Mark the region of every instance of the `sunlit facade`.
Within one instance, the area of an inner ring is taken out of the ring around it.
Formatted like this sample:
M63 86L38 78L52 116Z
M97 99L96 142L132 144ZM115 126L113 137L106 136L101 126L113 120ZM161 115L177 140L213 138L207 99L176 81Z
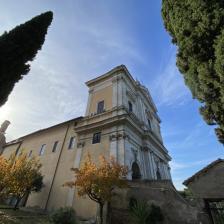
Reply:
M42 130L37 131L5 144L3 155L8 158L11 153L17 153L22 150L27 153L29 157L38 156L43 165L42 170L45 186L41 192L31 194L26 202L26 206L37 206L43 209L51 210L63 206L73 206L78 215L86 218L94 216L96 211L96 204L86 198L79 198L75 190L62 186L64 182L71 180L74 174L70 171L71 167L80 167L89 152L95 162L98 161L99 155L103 155L107 158L113 156L119 163L128 166L128 174L127 179L132 180L171 180L170 169L168 164L171 159L166 148L164 147L160 129L160 119L157 113L156 107L147 88L133 78L125 66L121 65L102 75L85 83L89 89L89 93L85 116L76 118Z

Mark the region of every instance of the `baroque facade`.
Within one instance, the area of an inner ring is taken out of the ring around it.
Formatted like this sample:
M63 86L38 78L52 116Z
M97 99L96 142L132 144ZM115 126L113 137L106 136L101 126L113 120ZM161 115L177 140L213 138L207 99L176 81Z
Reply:
M134 179L149 180L171 180L170 169L168 164L171 159L166 148L164 147L162 137L160 131L160 119L157 113L156 107L147 88L139 82L134 80L125 66L121 65L104 74L85 83L89 89L89 96L85 115L27 135L13 141L6 143L4 147L3 156L8 157L12 153L18 154L21 150L25 151L28 156L38 156L43 165L42 170L45 186L41 192L31 194L26 202L26 206L37 206L43 209L51 210L63 206L73 206L79 216L88 218L94 216L96 211L96 204L86 198L79 198L75 190L63 187L63 183L72 179L73 175L69 168L74 167L79 168L85 159L88 152L96 163L100 155L104 155L108 159L111 155L121 164L128 166L129 171L127 178L130 180Z

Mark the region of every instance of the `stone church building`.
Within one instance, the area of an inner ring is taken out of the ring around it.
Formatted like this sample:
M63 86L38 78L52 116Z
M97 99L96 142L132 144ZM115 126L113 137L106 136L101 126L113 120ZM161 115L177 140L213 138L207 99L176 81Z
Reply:
M100 154L108 158L112 156L121 164L128 166L129 170L127 178L130 180L134 179L149 180L171 180L169 162L171 159L166 148L164 147L160 129L160 119L157 113L156 107L147 88L137 81L135 81L125 66L121 65L102 75L91 80L86 83L89 93L85 116L76 118L29 134L7 143L4 142L4 133L10 122L3 123L0 132L0 151L2 146L3 156L8 157L13 153L19 154L23 150L29 157L38 156L42 165L42 173L44 176L44 187L41 192L31 194L26 202L26 206L35 206L45 209L50 210L65 206L72 206L78 215L84 217L91 217L96 215L96 204L87 198L79 198L75 189L70 189L61 185L66 182L74 178L73 174L70 170L71 167L80 167L85 159L88 153L92 156L93 160L97 162Z

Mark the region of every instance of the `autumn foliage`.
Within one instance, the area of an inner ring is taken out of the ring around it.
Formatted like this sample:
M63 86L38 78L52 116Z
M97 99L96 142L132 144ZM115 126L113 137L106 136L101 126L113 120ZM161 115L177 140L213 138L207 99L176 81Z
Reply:
M17 200L15 207L16 208L23 197L29 194L30 192L35 191L35 192L40 191L43 185L43 177L40 172L41 166L40 162L34 157L29 159L25 153L21 153L20 155L16 156L15 154L11 155L9 159L6 159L0 156L0 197L15 197Z
M100 208L100 217L101 223L103 222L102 215L103 211L103 207L106 202L110 202L114 194L113 191L116 187L119 188L123 188L127 186L127 181L126 183L125 177L127 174L127 167L124 166L117 163L114 158L110 158L108 162L104 156L100 156L98 165L93 162L90 155L88 155L86 160L80 169L76 168L71 168L75 173L75 180L70 182L65 183L66 186L72 187L76 186L79 196L83 196L87 195L92 200L98 203Z
M8 161L6 159L1 156L0 157L0 197L6 185L7 173L9 165Z

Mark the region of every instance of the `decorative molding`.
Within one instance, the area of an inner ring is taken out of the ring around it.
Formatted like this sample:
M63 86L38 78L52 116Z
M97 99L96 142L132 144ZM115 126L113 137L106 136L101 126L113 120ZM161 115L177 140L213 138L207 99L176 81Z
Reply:
M126 90L126 93L129 98L130 96L130 99L134 102L136 102L137 96L135 93L129 90Z
M145 109L145 112L147 116L150 120L153 120L153 115L151 114L153 114L149 109Z
M120 74L118 74L112 78L112 83L119 82L117 81L123 80L123 78L122 74L118 73Z
M94 88L90 88L88 92L89 92L89 94L93 93L94 92Z
M85 143L84 141L82 142L78 142L77 144L77 148L81 148L84 147Z
M144 145L146 146L143 146L142 145L141 150L144 151L152 152L152 151L148 145Z
M117 141L117 140L129 138L129 136L127 134L123 133L115 133L117 134L113 134L109 136L110 141Z

